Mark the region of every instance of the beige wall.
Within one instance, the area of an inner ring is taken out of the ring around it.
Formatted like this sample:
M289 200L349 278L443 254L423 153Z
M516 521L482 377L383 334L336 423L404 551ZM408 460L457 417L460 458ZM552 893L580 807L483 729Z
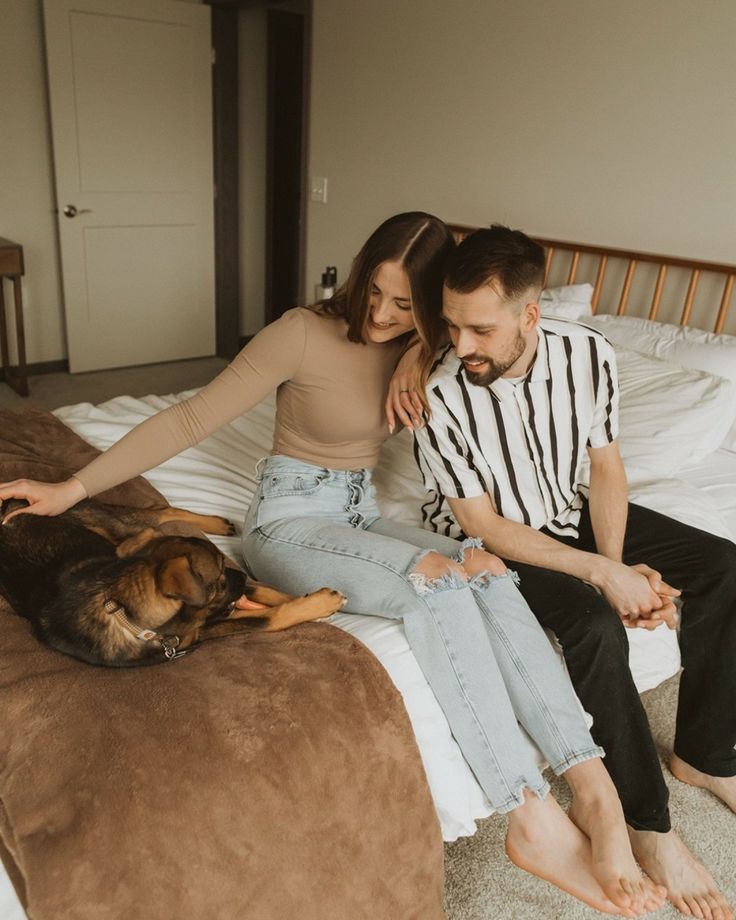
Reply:
M308 292L326 263L338 264L343 279L351 256L378 222L397 211L420 208L451 220L473 224L500 221L542 235L736 263L736 69L734 51L736 4L731 0L557 0L465 0L455 4L440 0L314 0L310 174L329 177L329 203L309 205L307 269Z
M40 362L63 358L66 354L60 275L55 226L50 133L48 114L40 0L3 0L0 10L0 149L0 235L23 244L26 274L22 284L28 362ZM6 301L10 287L6 282Z
M342 278L357 247L380 220L399 210L422 207L450 219L474 223L500 219L535 233L736 262L736 121L731 110L736 93L733 40L736 29L736 5L730 0L696 4L688 0L518 0L513 5L499 0L401 0L315 0L311 98L310 173L329 177L329 203L309 205L306 291L309 297L325 264L338 264ZM40 362L64 358L66 351L56 236L40 0L2 0L0 11L0 234L24 244L27 273L23 286L29 361ZM239 35L252 65L241 91L244 116L242 332L255 332L261 317L263 272L250 271L262 261L262 166L253 136L262 130L262 26L254 17Z

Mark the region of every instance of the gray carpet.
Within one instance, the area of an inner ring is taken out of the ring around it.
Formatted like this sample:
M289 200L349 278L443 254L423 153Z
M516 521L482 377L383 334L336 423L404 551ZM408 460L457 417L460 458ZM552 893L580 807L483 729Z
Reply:
M498 816L484 820L475 836L446 845L446 906L449 920L589 920L602 915L582 905L543 882L519 870L506 859L503 848L506 821ZM123 393L137 396L175 392L205 384L226 364L222 359L207 358L196 360L76 375L50 374L31 378L31 399L21 398L0 382L0 407L14 407L30 403L49 409L84 401L98 403ZM671 790L671 806L675 826L692 850L707 864L726 895L736 904L736 816L708 793L680 784L664 768ZM644 696L654 734L663 756L671 749L678 680L674 678ZM553 793L564 806L570 803L565 782L553 778ZM683 916L668 905L655 915L664 920Z
M506 859L503 848L506 823L504 818L494 816L483 821L476 835L446 845L446 907L449 920L589 920L602 915L556 890L551 886L521 871ZM732 904L736 906L736 815L710 794L678 782L665 768L664 772L670 788L673 824L693 852L707 865ZM679 677L675 677L643 696L661 759L671 749ZM570 803L565 781L552 778L553 794L565 807ZM671 920L684 916L668 905L655 914L662 920Z

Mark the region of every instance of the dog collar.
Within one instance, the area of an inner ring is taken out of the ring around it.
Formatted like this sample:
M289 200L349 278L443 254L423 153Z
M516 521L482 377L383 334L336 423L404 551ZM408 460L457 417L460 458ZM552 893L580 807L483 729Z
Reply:
M140 641L149 642L155 641L161 646L167 661L186 654L185 650L177 651L180 641L179 636L164 636L153 630L139 627L130 621L126 615L124 607L113 599L105 599L103 607L111 615L130 633Z

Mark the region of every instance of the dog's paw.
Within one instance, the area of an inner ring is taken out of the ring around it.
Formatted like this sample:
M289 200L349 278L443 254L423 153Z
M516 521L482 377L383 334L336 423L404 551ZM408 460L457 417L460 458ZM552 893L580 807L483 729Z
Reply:
M236 534L236 528L233 522L223 517L217 516L204 516L202 525L202 529L207 533L222 536L232 536Z
M326 595L325 600L329 608L329 613L325 613L324 616L328 616L340 610L347 602L347 597L337 590L328 588L323 588L317 593L320 595Z

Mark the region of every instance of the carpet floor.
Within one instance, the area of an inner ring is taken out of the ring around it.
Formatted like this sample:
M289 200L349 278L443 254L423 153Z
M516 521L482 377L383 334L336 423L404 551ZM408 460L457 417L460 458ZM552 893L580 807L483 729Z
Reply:
M446 860L446 909L449 920L590 920L603 915L517 868L506 858L503 847L507 820L500 816L492 816L482 822L476 835L445 846ZM670 804L674 827L690 848L708 867L732 905L736 905L736 815L709 793L680 783L666 769L666 758L672 744L679 677L673 677L643 697L670 791ZM553 793L565 808L570 800L565 781L551 777ZM682 919L683 915L668 904L653 915L660 920Z

